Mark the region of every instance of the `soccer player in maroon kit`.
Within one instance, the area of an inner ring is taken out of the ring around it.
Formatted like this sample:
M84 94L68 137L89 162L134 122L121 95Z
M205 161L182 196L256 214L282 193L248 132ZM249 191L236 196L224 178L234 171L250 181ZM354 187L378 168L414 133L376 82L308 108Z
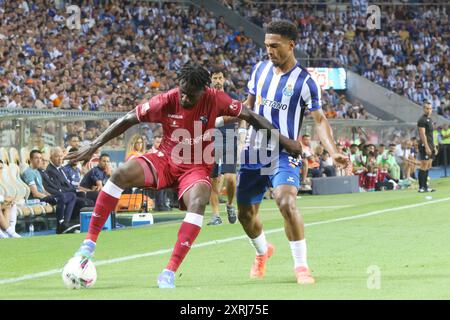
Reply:
M166 267L157 279L159 288L174 288L174 275L200 231L206 206L209 200L211 191L210 174L214 164L212 137L216 118L222 116L237 117L248 122L259 129L267 129L269 133L277 136L281 145L296 158L302 151L300 143L280 135L265 118L244 107L240 101L233 100L225 93L209 87L211 81L209 72L199 65L187 64L180 71L178 75L179 87L153 97L148 102L138 105L135 109L116 121L88 146L66 156L68 160L82 160L87 163L98 148L140 122L151 122L162 123L164 136L157 153L148 153L125 163L115 171L98 196L86 238L75 255L91 258L94 252L98 236L111 211L113 211L124 189L135 187L150 187L158 189L173 187L178 191L180 208L187 211L185 218L180 227L172 255Z

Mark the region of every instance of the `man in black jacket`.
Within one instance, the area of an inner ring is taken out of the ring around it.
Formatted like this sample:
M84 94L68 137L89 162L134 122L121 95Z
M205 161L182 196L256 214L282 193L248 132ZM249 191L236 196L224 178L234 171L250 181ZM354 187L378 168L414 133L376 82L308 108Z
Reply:
M73 193L76 198L76 204L73 211L72 215L72 219L78 221L81 208L86 207L94 207L94 202L86 197L86 193L82 192L77 192L76 188L71 184L66 175L63 169L63 160L64 154L62 148L58 147L55 147L50 150L50 162L46 170L46 172L51 179L53 184L53 188L59 189L63 192Z
M42 179L42 184L44 189L50 196L45 198L39 197L39 194L36 195L43 200L52 204L52 205L57 204L57 222L56 233L59 234L66 233L70 233L74 232L79 225L70 224L71 217L76 203L76 195L71 192L65 192L60 188L58 188L57 183L54 179L49 176L45 170L48 165L48 161L47 156L42 155L39 165L37 169ZM50 198L54 197L55 201L49 201L46 199L52 199ZM34 191L32 196L35 196Z

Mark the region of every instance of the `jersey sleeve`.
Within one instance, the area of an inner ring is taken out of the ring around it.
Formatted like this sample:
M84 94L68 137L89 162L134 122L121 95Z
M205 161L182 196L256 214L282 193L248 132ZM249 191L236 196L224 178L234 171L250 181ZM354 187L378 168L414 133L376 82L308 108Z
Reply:
M36 183L33 176L32 172L29 170L25 170L22 175L22 179L26 184L30 186L35 185L36 185Z
M311 111L313 111L317 110L321 108L321 95L320 88L317 84L315 80L313 78L309 77L305 82L302 88L300 102L301 100L301 106L305 107Z
M96 184L97 181L102 181L103 183L103 176L100 171L99 169L93 169L91 173L91 177L92 181Z
M417 126L418 124L418 127L426 128L427 126L427 124L424 118L425 117L421 117L418 121Z
M140 122L154 122L159 123L163 118L163 111L168 104L170 104L170 95L167 93L163 93L157 95L153 97L148 101L142 104L139 104L136 108L136 116Z
M219 112L218 111L218 116L228 116L235 117L239 116L242 110L243 106L242 102L238 100L233 99L227 94L223 92L219 91L218 91L216 95L216 101Z

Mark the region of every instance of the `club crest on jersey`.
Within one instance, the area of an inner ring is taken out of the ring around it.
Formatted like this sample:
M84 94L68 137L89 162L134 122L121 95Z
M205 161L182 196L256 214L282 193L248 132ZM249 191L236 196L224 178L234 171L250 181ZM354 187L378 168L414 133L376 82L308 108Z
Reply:
M285 86L282 92L284 96L291 97L293 94L293 88L291 84L289 84Z

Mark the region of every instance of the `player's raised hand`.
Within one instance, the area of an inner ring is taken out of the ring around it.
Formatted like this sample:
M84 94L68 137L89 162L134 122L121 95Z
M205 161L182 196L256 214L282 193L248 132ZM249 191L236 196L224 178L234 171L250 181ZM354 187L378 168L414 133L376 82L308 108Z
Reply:
M63 159L67 160L70 160L83 161L83 166L87 164L95 153L96 152L96 148L92 147L88 145L89 146L85 146L81 147L78 151L68 153L66 157Z
M350 162L349 157L343 154L337 153L332 156L332 157L334 161L338 166L343 168L343 169L347 168Z

